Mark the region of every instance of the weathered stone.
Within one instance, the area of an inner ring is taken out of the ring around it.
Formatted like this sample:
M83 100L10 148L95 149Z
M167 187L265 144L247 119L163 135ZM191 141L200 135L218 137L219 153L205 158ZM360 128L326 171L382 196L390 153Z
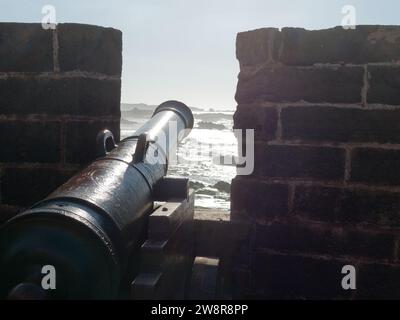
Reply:
M378 191L355 190L330 187L305 187L296 187L292 214L305 218L317 221L358 224L364 225L376 225L386 227L400 227L400 198L399 193L392 192Z
M115 76L120 76L122 68L122 35L121 31L111 28L105 28L91 25L73 24L58 24L57 28L59 47L59 62L61 71L73 71L77 70L82 71L100 73Z
M269 145L265 146L257 145L258 152L262 152L262 156L255 157L257 161L255 165L262 167L261 171L263 176L270 177L297 178L305 178L329 180L339 180L344 178L344 168L345 154L344 149L335 148L319 147L288 146L284 145Z
M86 78L63 78L59 79L45 78L38 78L33 77L0 79L0 113L5 114L21 114L74 115L97 116L120 116L120 80L101 80Z
M235 98L238 103L251 103L264 101L281 102L291 102L304 101L313 103L318 102L345 103L361 103L361 92L363 85L363 77L364 71L362 67L353 66L355 67L320 67L312 68L290 67L266 67L254 73L241 72Z
M353 264L357 261L348 260L324 259L291 254L279 254L259 251L254 254L254 265L252 281L253 290L259 298L288 299L321 299L350 298L352 293L351 290L344 291L341 286L341 281L343 276L341 273L342 267L347 264Z
M235 177L231 190L231 219L249 226L247 239L235 247L233 278L235 298L344 299L397 298L399 267L398 235L400 226L400 193L396 191L400 183L400 173L397 169L400 158L400 151L394 146L400 143L400 110L382 105L400 106L400 26L357 26L355 30L345 30L341 27L325 30L309 31L297 28L261 29L239 34L237 40L237 55L241 69L236 95L239 105L234 117L235 129L255 128L254 171L250 176ZM341 285L344 275L341 268L346 265L356 266L357 290L344 290Z
M341 226L333 226L329 224L321 224L276 223L266 226L256 226L255 246L259 248L267 248L280 251L306 252L309 254L326 254L344 256L353 256L378 258L394 260L394 239L393 235L383 232L358 230Z
M44 30L41 24L37 23L0 23L0 72L46 72L53 71L53 46L52 42L53 34L53 30Z
M245 179L236 177L232 182L231 189L231 219L234 221L246 221L257 220L261 221L270 219L276 217L285 217L288 213L288 186L283 184L269 184L250 179Z
M251 31L238 33L236 41L236 56L239 61L241 66L248 66L266 63L273 59L274 43L274 38L279 34L279 30L275 28L264 28Z
M400 142L400 110L365 110L353 108L339 108L323 106L315 106L311 107L295 107L283 109L281 114L282 124L282 134L284 139L291 140L314 141L351 142L365 142L396 143Z
M254 133L255 139L272 140L276 138L277 121L278 117L276 108L252 107L238 106L238 107L234 115L234 129L254 129Z
M280 44L282 49L279 61L288 65L312 65L316 63L346 63L361 64L377 62L391 62L400 60L400 28L395 26L357 26L355 30L351 29L346 30L341 27L337 27L330 29L309 31L301 28L283 28L281 32L282 40L283 44Z
M368 103L375 103L391 105L400 105L400 97L399 93L400 89L400 66L395 67L391 66L368 66L369 86L367 99Z
M400 161L400 150L377 149L367 148L357 148L352 152L351 169L351 181L380 185L400 185L400 169L399 165Z
M60 123L54 122L36 122L14 121L0 121L0 143L3 147L0 157L1 162L17 163L26 162L35 162L46 163L59 162L61 158L61 140Z

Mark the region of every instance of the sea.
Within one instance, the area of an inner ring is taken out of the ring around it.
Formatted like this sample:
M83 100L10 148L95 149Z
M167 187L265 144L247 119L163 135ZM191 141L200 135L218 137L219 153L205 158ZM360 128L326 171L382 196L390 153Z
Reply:
M168 175L188 177L190 181L191 188L195 189L195 207L201 209L230 210L230 185L232 180L236 174L236 167L225 160L223 165L220 160L222 156L226 158L233 157L237 154L237 141L232 129L233 127L233 115L234 111L229 109L203 109L196 107L191 107L195 120L194 127L188 137L186 137L178 147L176 163L170 164L168 170ZM139 104L121 104L121 139L125 138L131 135L150 118L156 106L141 103Z

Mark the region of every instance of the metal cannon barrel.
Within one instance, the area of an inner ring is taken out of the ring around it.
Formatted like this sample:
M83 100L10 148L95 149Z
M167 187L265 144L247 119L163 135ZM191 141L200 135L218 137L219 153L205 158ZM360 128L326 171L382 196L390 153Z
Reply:
M112 135L106 131L98 135L99 158L47 197L28 210L9 220L0 231L0 296L15 298L32 295L37 298L46 296L52 298L117 298L123 288L123 278L134 272L135 266L131 263L146 232L146 219L153 208L154 198L154 189L159 181L166 175L167 170L168 154L187 134L193 126L193 116L191 110L183 103L176 101L168 101L157 107L151 119L135 132L134 136L124 139L115 147ZM56 289L42 292L43 270L44 266L52 266L56 272Z

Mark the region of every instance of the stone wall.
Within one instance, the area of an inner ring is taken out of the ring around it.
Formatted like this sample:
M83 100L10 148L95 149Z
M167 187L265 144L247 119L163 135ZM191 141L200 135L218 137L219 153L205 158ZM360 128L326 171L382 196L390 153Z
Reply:
M314 31L294 28L275 29L269 28L239 33L237 39L237 57L241 65L236 96L238 105L234 120L236 129L255 128L255 172L250 176L235 177L232 186L232 221L247 224L251 227L246 248L235 266L235 279L242 297L273 298L343 298L347 299L376 298L400 298L400 263L399 259L400 217L400 27L359 26L354 30L334 29ZM352 265L356 267L357 290L343 290L341 283L344 276L341 272L344 265Z
M66 180L81 167L95 158L95 139L99 130L106 128L110 129L118 141L120 121L120 81L122 65L122 33L117 30L88 25L70 24L58 24L55 30L43 30L40 24L0 23L0 172L1 176L0 189L1 217L5 218L9 212L31 204L41 199Z

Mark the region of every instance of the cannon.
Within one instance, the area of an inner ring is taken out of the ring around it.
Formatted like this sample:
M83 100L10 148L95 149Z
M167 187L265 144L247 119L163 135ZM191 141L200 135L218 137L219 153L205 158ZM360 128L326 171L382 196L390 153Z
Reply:
M192 130L194 119L191 111L183 102L169 101L158 106L149 120L131 136L115 144L112 133L106 130L97 135L98 158L43 200L7 221L0 230L0 298L66 299L166 298L156 293L164 276L164 286L176 291L176 287L185 287L185 276L176 266L186 267L192 258L190 237L191 229L178 233L187 220L193 219L193 194L189 190L188 178L167 177L169 153ZM55 272L55 288L43 288L44 269L52 267ZM170 247L177 249L168 259L160 258ZM176 270L173 277L167 276L170 270Z

